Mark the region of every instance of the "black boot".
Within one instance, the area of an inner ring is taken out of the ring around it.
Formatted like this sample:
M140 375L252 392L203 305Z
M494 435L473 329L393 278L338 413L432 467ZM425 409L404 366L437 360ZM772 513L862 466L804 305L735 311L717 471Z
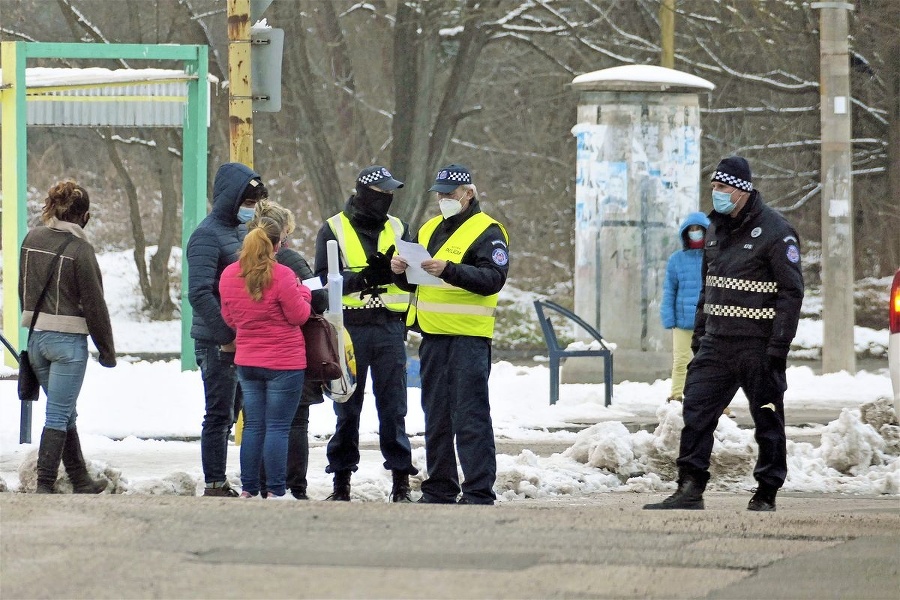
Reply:
M659 503L644 505L644 509L652 510L667 509L704 510L703 492L709 479L709 472L695 472L679 471L678 487L675 493Z
M63 451L66 441L66 432L44 427L38 451L37 468L37 480L36 493L43 494L54 494L54 488Z
M352 471L348 470L334 472L333 485L333 493L325 499L329 501L351 501L350 494L351 487L350 482Z
M105 478L98 480L92 479L88 473L85 461L83 456L77 429L73 427L67 430L62 456L62 461L73 487L73 494L98 494L106 490L108 482Z
M776 507L775 500L778 488L759 482L757 489L754 495L751 499L748 504L747 510L751 511L766 512L772 512L776 511Z
M391 494L391 502L398 503L412 503L408 472L396 470L392 471L393 479L393 484Z

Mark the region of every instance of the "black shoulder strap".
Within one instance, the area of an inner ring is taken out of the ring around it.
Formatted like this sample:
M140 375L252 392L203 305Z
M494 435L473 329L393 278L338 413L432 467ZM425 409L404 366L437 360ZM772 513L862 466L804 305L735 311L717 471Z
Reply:
M75 238L75 236L70 234L68 238L59 248L51 263L47 281L38 298L33 311L33 315L29 331L29 338L34 328L43 301L49 288L56 266L60 259L62 254L66 248Z

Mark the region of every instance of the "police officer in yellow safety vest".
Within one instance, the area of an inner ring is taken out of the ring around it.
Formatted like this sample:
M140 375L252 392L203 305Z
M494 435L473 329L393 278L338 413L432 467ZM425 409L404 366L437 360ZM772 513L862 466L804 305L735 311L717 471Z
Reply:
M327 241L337 240L340 251L340 267L343 278L343 321L353 342L357 371L357 389L346 403L333 403L337 419L335 432L328 444L326 472L334 474L333 491L328 500L350 501L350 480L359 463L359 425L366 383L367 371L371 370L372 384L380 424L379 435L384 465L393 475L392 502L411 502L409 476L419 472L412 464L410 442L404 429L407 410L407 391L404 317L409 305L409 293L392 284L390 261L398 239L409 241L409 225L388 213L395 190L404 186L384 166L371 166L361 171L356 181L355 192L348 200L342 212L329 218L318 233L316 245L316 275L325 280L328 268Z
M425 247L433 258L421 263L422 270L442 280L442 285L407 286L408 262L398 255L391 260L391 270L400 277L401 286L414 291L407 320L408 325L422 332L422 341L419 349L428 478L422 484L421 503L493 504L496 498L493 488L496 476L495 445L490 412L488 381L491 367L491 348L498 294L506 282L509 266L508 236L504 226L481 211L471 173L464 165L452 164L438 171L435 183L429 190L436 192L441 214L426 222L418 232L417 241ZM454 439L464 480L460 486L454 449Z

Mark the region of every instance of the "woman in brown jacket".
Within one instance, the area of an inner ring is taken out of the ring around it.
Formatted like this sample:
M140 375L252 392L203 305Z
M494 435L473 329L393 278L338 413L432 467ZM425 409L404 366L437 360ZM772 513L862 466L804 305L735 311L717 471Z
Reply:
M28 341L28 352L39 382L47 397L46 416L37 459L37 493L53 493L61 460L76 493L101 493L106 487L106 481L95 481L88 475L76 427L76 402L83 382L88 358L87 335L91 336L99 352L99 363L106 367L115 367L116 360L109 314L103 295L102 279L93 247L87 240L84 229L90 217L88 192L71 180L55 184L49 191L41 216L43 224L32 229L24 239L20 256L19 298L22 309L22 327L30 327L35 310L39 315ZM47 290L40 306L36 306L46 284ZM60 260L53 260L61 252Z

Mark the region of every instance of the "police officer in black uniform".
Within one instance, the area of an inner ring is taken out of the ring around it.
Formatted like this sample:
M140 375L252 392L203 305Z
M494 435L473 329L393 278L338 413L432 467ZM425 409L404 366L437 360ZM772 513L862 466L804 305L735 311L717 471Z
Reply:
M327 445L328 473L334 473L333 492L327 499L333 501L351 501L351 474L357 470L360 459L359 428L368 372L371 372L372 384L379 421L379 440L385 468L391 471L393 479L391 502L411 503L409 477L419 472L412 463L410 442L405 429L407 409L407 385L404 317L409 305L409 294L393 285L390 261L398 239L410 241L409 225L388 213L395 190L403 187L403 182L395 179L386 167L375 165L363 169L357 177L355 192L348 200L343 211L329 218L319 231L316 244L316 275L325 280L328 268L327 241L336 240L340 249L339 265L343 279L343 321L353 343L357 372L357 387L346 403L333 403L337 419L335 433Z
M754 473L758 488L747 506L750 511L775 511L775 495L786 479L787 469L783 396L787 388L785 375L787 354L798 324L804 288L800 264L800 248L797 232L777 211L765 205L759 192L753 189L750 166L743 157L735 156L721 160L711 178L713 210L710 216L711 225L707 233L702 270L703 286L698 304L692 347L695 355L688 368L683 409L684 425L679 446L677 491L660 503L644 505L644 509L704 509L703 493L710 476L708 471L717 421L740 387L744 390L755 425L759 454Z
M431 258L419 264L424 271L442 281L441 285L408 286L408 262L402 256L393 256L391 270L400 277L401 286L414 290L406 324L423 333L419 350L428 478L422 482L420 503L490 505L495 502L496 454L490 411L489 386L492 342L498 296L507 279L510 260L507 231L500 222L481 211L471 172L465 165L451 164L439 170L430 192L436 192L441 214L422 224L415 240L426 247ZM465 479L459 484L457 456Z

